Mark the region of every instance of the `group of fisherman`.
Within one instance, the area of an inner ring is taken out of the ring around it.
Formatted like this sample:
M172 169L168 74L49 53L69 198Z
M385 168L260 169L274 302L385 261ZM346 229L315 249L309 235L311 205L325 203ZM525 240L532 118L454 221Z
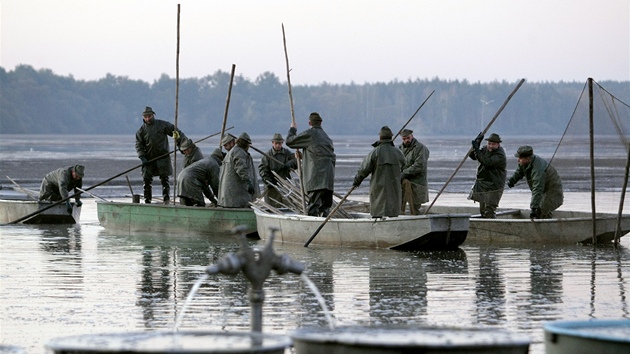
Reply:
M283 146L284 140L280 133L273 134L272 146L262 157L257 170L249 151L252 141L246 132L237 137L227 133L221 139L221 145L227 152L218 147L206 158L197 146L170 122L157 119L151 107L146 107L143 113L143 124L136 133L136 150L142 165L144 201L149 205L152 201L152 181L155 176L159 177L162 188L162 203L170 204L170 185L169 176L173 174L168 137L173 137L184 157L184 167L177 177L178 196L182 205L193 206L206 206L205 197L215 206L234 208L245 208L260 195L258 174L265 184L265 201L274 206L283 206L283 197L275 188L279 178L288 179L301 162L304 189L308 194L307 214L313 216L328 216L333 202L334 179L336 158L332 140L322 128L322 118L316 111L310 114L308 120L310 128L298 134L295 120L291 125L286 138L286 146L298 150L294 153ZM363 160L353 180L353 189L358 187L370 174L370 212L373 217L394 217L405 213L408 205L410 214L417 215L423 212L422 204L428 202L427 164L430 152L428 148L414 137L411 129L403 129L400 133L403 142L398 148L393 143L393 131L384 125L379 132L379 140L372 144L373 149ZM472 142L469 158L478 162L476 180L468 198L478 203L482 218L496 218L496 211L506 185L511 188L524 177L532 193L530 204L530 218L550 218L553 211L563 204L562 183L556 170L544 159L534 154L532 146L520 146L517 151L518 165L510 179L506 175L506 156L500 136L494 133L484 140L488 141L483 147L484 134L480 133ZM42 183L39 199L55 201L68 198L68 191L81 189L84 166L76 165L59 169L47 174ZM80 193L75 193L76 205L81 206ZM72 212L70 202L66 201L67 211Z

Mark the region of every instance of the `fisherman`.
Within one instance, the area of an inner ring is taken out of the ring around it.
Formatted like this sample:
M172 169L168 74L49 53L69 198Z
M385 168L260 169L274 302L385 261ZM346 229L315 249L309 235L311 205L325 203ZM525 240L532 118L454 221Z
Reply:
M375 148L364 158L358 171L354 178L353 187L357 188L366 177L371 174L369 195L370 199L370 213L373 218L390 217L395 217L399 215L401 210L400 207L402 199L400 186L401 172L403 166L405 162L405 157L401 151L395 147L392 140L393 134L388 126L383 126L379 133L379 140L371 145Z
M521 179L525 177L532 193L530 203L531 212L529 218L552 218L552 212L563 204L563 190L560 177L554 167L541 157L533 153L533 147L525 145L518 148L514 156L518 158L518 165L512 176L508 180L508 187L511 188Z
M182 141L179 148L181 153L185 155L183 168L187 167L193 163L200 160L204 158L203 154L200 149L192 140L188 138Z
M262 156L261 161L258 167L260 176L265 184L266 189L264 195L265 202L275 207L282 207L283 197L279 191L274 187L278 182L273 173L274 171L282 178L286 180L291 178L290 171L297 168L297 161L293 152L283 146L284 140L281 134L277 133L271 138L272 147Z
M177 176L178 195L181 204L188 206L193 206L206 207L204 196L210 200L213 206L217 206L217 201L215 197L218 193L220 173L220 168L219 164L214 156L210 156L197 161L186 167Z
M244 208L249 207L249 202L253 201L259 193L259 189L256 171L254 166L252 156L247 152L252 142L248 134L244 132L236 139L234 147L230 149L225 157L221 168L220 181L218 195L218 204L223 207L238 208Z
M39 201L59 201L68 198L69 194L68 191L74 190L75 198L75 203L77 207L81 207L82 203L80 199L80 194L78 189L82 188L82 179L84 175L84 165L75 165L72 166L60 168L49 173L45 176L41 184L39 196ZM67 213L72 214L73 209L70 201L66 200Z
M419 216L422 203L428 202L428 190L427 167L430 152L426 146L414 138L413 131L409 129L405 129L401 131L402 143L399 147L405 157L405 162L402 173L401 180L402 195L401 212L404 215L406 211L406 205L409 204L410 214Z
M303 149L304 166L303 171L303 183L309 198L308 210L307 213L312 216L328 216L329 210L332 205L332 199L334 188L334 178L336 158L332 141L322 127L322 119L318 112L312 112L309 116L309 122L310 128L297 135L297 127L295 122L292 122L286 140L286 145L291 148L298 149Z
M169 204L170 199L169 195L170 191L169 176L173 174L173 170L171 160L169 155L170 149L167 136L171 136L175 139L176 145L180 146L180 142L187 139L185 135L171 123L163 120L155 119L155 113L152 108L147 106L142 114L143 118L143 124L136 133L136 142L135 147L139 158L142 162L142 173L145 204L150 204L152 199L152 181L154 176L159 176L162 186L163 204Z
M496 218L496 211L503 193L506 179L506 157L504 149L500 145L502 141L498 134L493 133L486 139L487 143L485 147L479 147L485 135L481 132L472 142L472 150L469 156L472 160L478 161L476 180L467 199L479 202L479 209L482 218Z

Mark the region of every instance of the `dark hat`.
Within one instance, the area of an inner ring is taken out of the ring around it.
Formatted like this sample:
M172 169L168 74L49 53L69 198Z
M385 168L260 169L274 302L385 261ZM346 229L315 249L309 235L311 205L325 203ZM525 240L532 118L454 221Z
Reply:
M517 151L514 156L518 158L519 157L528 157L532 155L533 155L533 148L530 146L525 145L518 148Z
M217 149L214 149L211 155L211 157L213 157L218 161L220 162L223 161L224 156L222 150L219 148L215 148Z
M281 134L279 133L275 133L273 136L272 141L275 142L283 142L284 140Z
M391 139L393 136L393 134L391 130L388 126L384 126L380 129L379 136L382 139Z
M78 176L82 178L84 175L84 166L82 165L75 165L73 169Z
M180 150L183 151L194 146L194 144L192 140L190 139L185 139L180 145Z
M500 136L498 134L494 133L492 133L489 137L484 140L486 140L491 142L500 143L502 142Z
M155 113L152 109L151 107L147 106L146 106L145 110L142 114L143 116L150 115L155 115Z
M410 135L414 132L413 131L409 129L406 129L402 130L402 131L400 135L403 137L405 137Z
M249 144L252 144L252 142L249 136L246 132L244 132L237 138L240 140L245 142Z
M321 116L316 112L312 112L309 116L309 121L312 122L321 122L322 120Z
M229 134L224 135L224 136L221 140L221 146L225 146L226 145L232 141L233 141L237 138L231 134L227 133Z

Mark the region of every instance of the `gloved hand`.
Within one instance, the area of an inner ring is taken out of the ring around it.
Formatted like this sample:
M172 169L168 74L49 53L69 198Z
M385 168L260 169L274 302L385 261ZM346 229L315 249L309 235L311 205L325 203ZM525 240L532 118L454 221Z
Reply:
M541 217L541 213L539 208L533 208L531 209L530 218L532 219L536 218L540 218Z
M148 163L148 161L146 157L145 156L141 156L139 157L142 163L142 166L146 166Z
M483 140L484 136L483 132L480 132L476 138L473 140L477 141L478 145L480 146Z
M68 214L72 214L73 210L72 206L69 200L68 200L64 203L66 203L66 209L68 213Z
M80 201L82 200L76 200L76 206L78 207L80 207L84 204Z
M509 188L513 188L515 184L510 179L507 184L507 185Z
M180 137L180 135L178 131L176 130L174 130L172 135L175 140L175 141L179 141Z
M354 177L353 185L351 185L355 188L359 187L362 181L360 177L358 175Z
M247 183L247 189L248 193L253 195L255 193L255 189L251 181L248 180Z
M474 152L477 153L480 151L480 145L479 141L475 140L472 140L472 147Z

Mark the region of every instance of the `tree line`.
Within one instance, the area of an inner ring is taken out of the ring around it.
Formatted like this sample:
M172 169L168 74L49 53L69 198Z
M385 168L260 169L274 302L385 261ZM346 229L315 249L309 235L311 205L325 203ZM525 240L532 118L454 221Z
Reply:
M434 91L431 97L408 126L420 135L469 135L480 131L487 125L520 80L484 83L435 78L358 84L343 84L293 85L292 90L295 115L299 130L306 129L309 112L318 111L324 120L323 125L330 135L376 135L382 125L389 125L393 130L400 129L427 97ZM70 76L58 76L48 69L36 70L30 65L19 65L12 72L0 67L0 132L7 134L133 134L142 123L141 112L150 105L157 114L157 118L174 122L175 115L177 80L164 74L152 83L109 74L102 79L91 81L77 80ZM585 87L585 82L525 82L497 119L491 129L507 135L529 135L562 134ZM235 75L229 105L227 126L234 126L236 132L245 131L257 134L286 133L291 121L290 105L287 84L271 72L264 72L253 80ZM188 134L206 135L220 131L226 107L230 73L219 70L205 77L179 79L177 126ZM622 100L630 96L630 81L606 81L598 83Z

